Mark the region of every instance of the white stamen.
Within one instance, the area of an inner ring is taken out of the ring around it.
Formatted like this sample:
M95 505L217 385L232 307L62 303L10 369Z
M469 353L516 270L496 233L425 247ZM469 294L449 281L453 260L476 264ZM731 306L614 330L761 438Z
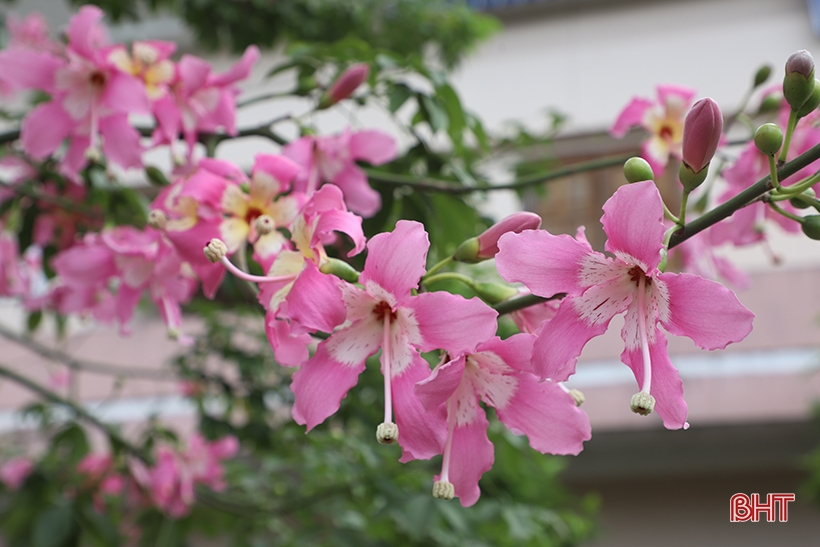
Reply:
M638 313L639 331L641 343L642 356L644 368L643 382L641 387L641 391L648 394L651 386L651 362L647 331L646 312L645 300L646 292L646 277L644 273L640 272L638 283Z
M448 435L442 454L442 469L439 482L449 484L449 469L451 454L453 436L457 420L455 409L456 404L452 397L446 402L447 413ZM452 499L452 494L450 497L444 499ZM434 496L437 497L435 493L435 486L434 489Z
M383 338L381 359L382 371L384 378L384 423L392 423L392 373L390 360L391 356L391 346L390 342L391 334L391 315L390 311L385 310L383 320Z
M396 424L391 422L386 422L378 425L376 435L377 439L380 444L392 444L397 441L399 432Z
M439 480L434 483L432 494L436 499L452 500L454 496L454 485L446 480Z

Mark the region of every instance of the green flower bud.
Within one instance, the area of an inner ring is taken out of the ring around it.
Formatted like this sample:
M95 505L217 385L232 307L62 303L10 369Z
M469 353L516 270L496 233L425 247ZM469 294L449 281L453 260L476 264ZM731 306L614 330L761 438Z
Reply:
M360 273L347 263L339 259L331 257L322 263L319 269L321 273L335 275L341 279L350 283L357 283Z
M815 78L815 84L812 93L805 103L800 108L797 113L797 117L801 118L806 116L812 112L820 106L820 82Z
M761 115L763 114L777 112L781 105L783 98L781 94L777 93L773 93L766 96L762 101L758 110L757 114Z
M783 90L784 96L791 107L793 111L798 111L811 95L815 86L814 71L814 62L810 53L805 50L799 50L791 55L786 63L785 72L786 72L783 83Z
M505 284L492 282L477 282L472 285L472 288L481 299L490 305L494 305L518 295L518 290Z
M625 162L623 170L626 180L630 183L641 182L649 180L654 180L654 175L651 167L647 161L640 157L632 157Z
M762 125L755 131L754 138L754 142L757 148L764 154L773 158L780 150L783 142L783 135L782 131L778 125L773 123L767 123Z
M688 193L693 191L704 182L708 173L709 164L707 164L698 172L693 171L685 162L682 162L679 170L679 179L684 188Z
M789 199L792 206L799 209L805 209L811 207L811 204L805 201L798 196ZM811 199L815 199L816 195L813 189L810 188L804 191L803 191L801 195Z
M480 244L477 236L472 238L468 239L461 243L453 255L453 259L460 262L475 263L483 261L485 259L479 258Z
M760 67L755 74L754 79L753 85L755 88L761 85L770 77L772 70L772 66L767 64Z
M154 166L148 166L144 169L149 182L156 186L164 187L169 185L170 183L161 170Z
M820 215L810 215L805 217L802 226L802 230L805 235L814 240L820 240Z

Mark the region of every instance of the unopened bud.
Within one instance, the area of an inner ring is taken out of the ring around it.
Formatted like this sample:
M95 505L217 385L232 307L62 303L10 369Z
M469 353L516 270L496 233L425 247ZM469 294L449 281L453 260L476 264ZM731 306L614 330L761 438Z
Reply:
M580 407L585 401L585 397L583 393L579 390L575 389L570 389L569 393L573 399L577 407Z
M698 173L708 165L716 151L721 139L723 127L723 116L717 103L709 97L698 100L693 106L685 118L682 145L682 160L690 167L693 172Z
M380 444L392 444L396 442L399 435L399 431L397 425L392 422L383 422L377 427L376 438Z
M816 199L816 194L812 188L807 188L809 189L803 191L800 196L796 196L790 199L790 204L796 208L801 209L805 209L811 207L810 203L800 198L804 196L809 199Z
M814 240L820 240L820 215L809 215L803 218L802 226L802 230L805 235Z
M641 391L632 396L630 406L632 412L644 416L651 414L655 405L655 398L648 393Z
M227 255L227 247L223 241L214 237L204 249L204 253L206 257L210 262L214 263L218 262Z
M772 66L767 64L760 67L755 74L754 78L753 85L756 88L763 84L770 77L772 70Z
M685 162L681 162L679 173L679 179L683 187L688 193L693 191L704 182L708 173L708 163L701 171L697 172L693 171Z
M435 482L432 491L433 497L437 499L452 500L454 496L454 485L448 481L439 480Z
M254 223L254 227L257 234L261 236L266 235L274 231L276 227L274 219L270 216L265 214L266 215L261 215L255 219Z
M793 111L797 111L809 98L813 91L814 85L814 63L812 55L807 50L799 50L791 55L787 61L785 67L785 75L783 83L783 94Z
M778 93L772 93L763 98L760 105L757 113L760 115L768 113L772 113L779 110L783 99L782 95Z
M149 213L147 223L149 226L158 230L165 230L168 220L167 216L162 210L156 209L152 209Z
M777 124L771 123L762 124L755 132L754 139L755 146L764 154L773 158L779 152L783 142L783 134L781 129Z
M654 174L650 165L646 160L640 157L630 157L625 163L623 169L624 176L629 183L643 182L649 180L654 180Z
M162 187L167 186L170 184L168 180L164 174L161 170L154 166L146 166L145 169L146 176L149 182L154 185Z
M350 283L355 283L358 281L360 273L347 263L337 258L330 257L323 261L319 268L320 272L337 276L341 279Z
M812 92L810 96L797 112L797 117L800 118L807 116L820 106L820 82L815 77L815 84Z
M519 294L518 290L505 284L493 282L477 282L472 285L472 288L483 301L491 305L494 305L509 299Z
M360 63L348 67L335 81L322 99L320 106L324 108L334 104L350 96L369 76L369 65L365 63Z
M454 260L463 262L474 263L493 258L498 252L498 241L501 236L507 233L519 233L526 230L534 230L539 228L541 224L541 217L534 213L522 211L510 215L494 224L477 237L469 239L462 243L453 255Z

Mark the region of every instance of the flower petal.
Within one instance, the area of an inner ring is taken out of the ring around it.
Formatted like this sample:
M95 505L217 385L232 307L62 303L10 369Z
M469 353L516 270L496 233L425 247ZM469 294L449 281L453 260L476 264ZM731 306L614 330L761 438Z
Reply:
M380 165L393 160L397 154L396 144L394 139L389 135L383 132L376 130L366 130L351 134L348 147L351 155L354 159L366 161L373 165Z
M413 459L428 459L442 452L447 433L446 412L444 405L430 411L425 411L421 401L414 392L414 386L430 376L429 364L417 353L413 351L413 362L398 375L392 377L392 392L395 420L399 430L398 443L403 447L402 463Z
M583 442L591 438L591 428L588 416L575 403L572 397L551 381L538 382L536 377L527 373L521 373L516 376L517 386L514 395L505 407L496 409L498 418L515 433L526 435L532 448L542 453L565 455L577 455L583 448Z
M53 101L36 106L23 120L21 128L21 142L24 151L34 159L41 160L52 154L69 135L75 123L56 101Z
M339 362L332 357L328 350L328 342L319 345L316 353L310 360L306 361L294 375L291 387L295 397L292 413L294 420L301 425L306 425L308 431L339 410L341 401L358 381L358 376L365 368L364 360L352 365Z
M683 397L683 385L679 373L670 361L667 350L667 341L665 336L658 330L654 343L649 345L651 364L651 380L650 393L655 399L655 410L662 419L665 427L669 429L686 429L689 425L686 421L688 409ZM621 355L621 361L632 369L639 387L643 384L644 368L641 347L631 350L625 349Z
M553 235L543 230L533 230L520 233L506 233L498 241L499 252L496 256L497 269L502 278L509 282L522 282L536 295L547 297L563 292L573 295L581 294L585 288L581 285L581 266L591 253L585 244L574 239L568 235Z
M647 181L621 186L603 206L604 214L601 221L608 238L604 249L617 255L625 254L637 260L645 273L650 274L656 269L660 261L665 229L663 221L663 208L660 195L653 181Z
M284 366L293 367L299 366L303 363L308 360L309 356L308 346L311 342L311 337L307 334L294 335L291 331L290 324L286 321L276 319L273 313L269 312L266 315L265 329L267 337L278 363Z
M418 383L414 387L414 392L421 402L426 411L430 411L445 403L455 392L462 380L465 364L465 358L463 355L459 357L441 365L435 368L430 376Z
M672 334L689 337L700 347L707 350L724 349L729 343L742 341L752 331L754 314L742 305L732 291L719 283L690 274L665 273L658 276L668 287L670 312L668 321L663 323L664 328Z
M410 296L410 290L418 287L419 280L425 272L426 257L429 246L429 240L422 224L413 221L399 220L393 232L376 234L367 244L368 254L360 281L365 286L368 280L374 282L401 300Z
M619 115L615 122L610 130L610 134L618 138L623 137L631 127L641 125L646 110L652 107L654 103L647 99L636 97L629 103Z
M493 337L497 329L497 312L475 297L468 300L460 296L445 292L421 293L411 300L408 306L413 308L421 339L417 344L421 352L437 349L443 349L453 354L457 354L473 350L479 344Z
M534 372L542 378L549 378L555 381L566 381L575 371L575 366L585 344L591 339L604 333L613 315L599 322L592 323L582 320L578 311L573 301L575 297L569 297L561 304L556 315L548 322L543 324L537 335L533 348L533 356L532 367Z
M454 428L450 458L449 478L454 487L455 495L459 497L462 506L469 507L476 503L480 495L480 490L478 484L482 475L491 469L494 462L494 448L487 436L488 423L485 412L479 409L473 422Z
M337 326L346 320L346 311L342 298L339 279L331 275L322 274L313 262L306 261L305 266L286 298L287 306L287 315L294 323L294 332L301 332L318 330L330 333Z
M381 195L370 186L366 174L354 163L350 163L343 168L333 179L331 182L341 188L344 193L346 202L350 210L366 218L373 216L381 207Z

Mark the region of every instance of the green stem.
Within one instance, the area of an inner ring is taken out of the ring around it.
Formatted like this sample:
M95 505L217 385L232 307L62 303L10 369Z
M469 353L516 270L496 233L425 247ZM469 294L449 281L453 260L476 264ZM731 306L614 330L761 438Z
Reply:
M805 221L803 218L797 215L795 215L783 209L775 203L769 201L769 204L776 212L801 224Z
M452 256L448 256L430 268L426 273L421 279L421 284L428 282L429 277L433 276L436 272L452 262L453 262Z
M685 226L686 212L688 204L688 200L690 192L684 189L682 193L679 217L676 223L681 229Z
M530 306L553 300L565 298L566 293L559 293L549 297L543 297L532 294L525 295L510 299L492 307L498 312L499 316L523 309Z
M427 177L415 177L408 175L392 173L375 169L364 169L369 179L374 182L398 186L407 186L416 190L446 193L451 194L467 194L475 192L520 189L534 186L573 174L621 165L633 155L620 155L607 157L585 162L580 162L573 165L549 171L544 171L523 177L511 183L506 184L482 186L455 186L453 182Z
M429 285L438 281L451 280L458 281L472 288L477 284L475 280L465 275L453 272L444 272L429 277L425 276L422 280L423 285Z
M776 196L780 197L781 196L785 199L795 196L812 187L820 181L820 171L790 186L781 186Z
M665 202L662 201L664 213L665 218L666 218L676 224L681 224L682 222L681 220L670 211Z
M768 175L735 196L687 224L681 229L675 232L670 239L669 248L673 248L691 237L730 216L736 211L753 202L772 189L770 176ZM784 180L820 158L820 143L796 158L780 167L777 171L778 180Z
M120 447L139 458L145 460L145 453L125 439L108 425L101 421L85 409L77 404L54 393L46 388L13 371L7 366L0 364L0 375L30 390L49 402L62 406L72 411L76 416L103 432L110 440L112 445Z
M797 118L797 112L791 109L790 113L784 143L779 155L778 162L781 164L785 163L787 155L789 150L792 137L795 130L798 119Z
M768 160L770 171L770 177L773 187L777 190L783 190L778 179L777 172L777 167L776 162L774 156L768 156Z

